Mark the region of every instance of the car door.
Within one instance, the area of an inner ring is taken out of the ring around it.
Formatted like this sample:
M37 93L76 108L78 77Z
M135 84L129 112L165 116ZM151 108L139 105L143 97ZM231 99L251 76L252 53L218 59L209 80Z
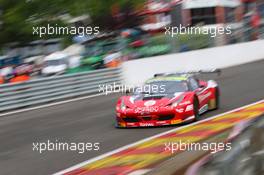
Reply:
M211 93L209 89L206 87L202 87L200 86L198 81L194 78L190 78L189 83L190 83L190 87L196 94L198 98L199 102L199 108L200 106L199 112L202 113L208 110L208 100L211 95L210 93Z

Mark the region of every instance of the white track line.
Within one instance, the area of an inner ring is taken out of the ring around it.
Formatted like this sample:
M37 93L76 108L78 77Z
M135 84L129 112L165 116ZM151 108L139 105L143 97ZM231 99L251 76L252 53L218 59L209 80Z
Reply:
M96 97L106 95L103 93L104 94L100 93L102 94L96 94L82 97L66 100L52 103L39 106L27 108L19 110L17 110L13 111L0 114L0 118L1 117L14 114L25 112L33 110L37 110L38 109L50 107L63 104L73 102L82 100Z
M124 151L124 150L134 146L148 141L169 133L174 132L181 129L201 123L218 117L223 115L228 114L241 109L254 105L260 103L264 102L264 99L257 102L247 105L231 110L217 115L211 117L194 123L180 127L155 135L138 141L122 147L112 151L106 153L96 157L83 162L71 167L64 170L58 172L53 175L61 175L77 169L82 167L86 165L96 161L112 155L119 152Z
M150 171L152 170L150 169L139 169L141 170L137 170L128 174L129 175L141 175L145 174Z

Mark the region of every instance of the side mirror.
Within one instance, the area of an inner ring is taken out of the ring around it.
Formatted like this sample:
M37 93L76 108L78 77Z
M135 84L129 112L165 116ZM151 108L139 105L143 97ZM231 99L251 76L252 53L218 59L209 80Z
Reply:
M125 93L127 96L131 93L129 89L128 88L125 92Z

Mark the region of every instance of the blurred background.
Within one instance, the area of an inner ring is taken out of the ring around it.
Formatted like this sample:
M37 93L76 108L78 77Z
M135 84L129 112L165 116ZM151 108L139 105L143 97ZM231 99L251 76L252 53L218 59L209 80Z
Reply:
M239 174L248 175L261 175L264 171L264 136L258 133L264 132L264 121L262 116L260 120L249 121L240 125L234 129L235 138L229 138L229 133L233 133L230 127L243 120L259 116L264 110L263 94L264 61L242 65L246 61L251 60L251 52L254 60L261 55L263 45L252 42L250 46L236 47L228 47L222 55L221 49L207 49L220 57L211 56L199 62L199 58L204 56L190 51L234 44L264 39L264 0L84 0L0 0L0 135L1 142L0 153L0 174L46 174L50 174L95 157L104 153L153 135L172 129L170 128L155 128L128 130L119 130L114 127L114 111L117 99L121 94L113 94L88 99L87 95L97 95L100 85L122 84L123 79L122 70L118 68L121 63L131 60L139 60L145 58L142 62L128 66L130 71L127 76L131 79L144 79L144 73L145 67L158 72L157 67L163 67L167 70L166 64L174 71L175 67L180 67L192 69L191 65L202 64L212 59L215 63L207 65L215 66L219 62L229 62L229 57L241 60L241 65L229 68L223 70L223 74L215 79L221 87L221 109L206 115L204 119L260 100L259 104L235 112L222 118L224 129L230 128L226 132L218 134L211 132L216 140L234 142L233 151L206 156L200 160L201 156L193 152L186 153L174 159L170 167L161 167L156 175L160 175L161 170L174 170L176 165L188 159L191 171L188 175L200 174L211 175L235 175ZM41 156L32 152L30 143L43 140L63 138L67 141L80 142L102 142L101 152L92 152L82 155L78 155L68 152L51 152ZM74 34L46 34L41 37L34 33L34 28L47 26L68 27L90 27L99 29L99 34L82 35ZM165 34L167 27L198 27L204 30L215 28L230 28L232 33L213 36L203 33L192 33L176 34L172 37ZM113 159L114 162L126 167L122 171L127 170L127 163L152 163L162 155L163 146L157 155L148 156L139 152L143 159L136 157ZM177 61L178 55L183 55L179 63L189 63L174 66L173 61L164 56L169 62L163 62L163 57L157 61L147 61L158 55L175 54L170 56ZM203 136L203 132L211 128L222 129L213 122L193 132L198 137ZM11 110L27 110L28 107L34 107L32 111L17 113ZM62 100L68 101L55 106L51 104ZM234 50L235 54L229 54L230 48L243 48ZM191 56L185 59L185 54L176 53L189 52ZM50 108L38 109L38 105L46 105ZM151 62L156 63L156 68L149 66ZM185 164L184 170L188 169Z
M261 0L233 0L229 1L213 0L209 2L202 0L110 0L106 1L100 0L93 0L85 1L77 0L73 1L67 0L48 0L44 1L40 0L0 0L0 83L19 82L42 77L83 72L110 67L116 67L122 62L133 59L139 59L158 55L189 51L194 50L260 39L264 37L263 18L264 20L264 2ZM92 26L93 27L99 27L100 34L83 36L75 35L45 35L41 38L37 35L33 35L33 27L42 26L47 26L48 24L53 26L82 27ZM204 28L221 27L229 27L233 30L231 35L218 35L215 37L205 34L178 34L173 37L164 34L165 28L170 26L178 27L181 25L188 27L197 26Z

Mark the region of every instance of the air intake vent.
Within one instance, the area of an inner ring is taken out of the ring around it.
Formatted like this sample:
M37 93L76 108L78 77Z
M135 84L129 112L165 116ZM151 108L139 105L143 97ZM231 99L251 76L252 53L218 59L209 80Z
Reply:
M160 99L164 97L165 96L145 96L144 95L143 100L149 100L156 99Z

